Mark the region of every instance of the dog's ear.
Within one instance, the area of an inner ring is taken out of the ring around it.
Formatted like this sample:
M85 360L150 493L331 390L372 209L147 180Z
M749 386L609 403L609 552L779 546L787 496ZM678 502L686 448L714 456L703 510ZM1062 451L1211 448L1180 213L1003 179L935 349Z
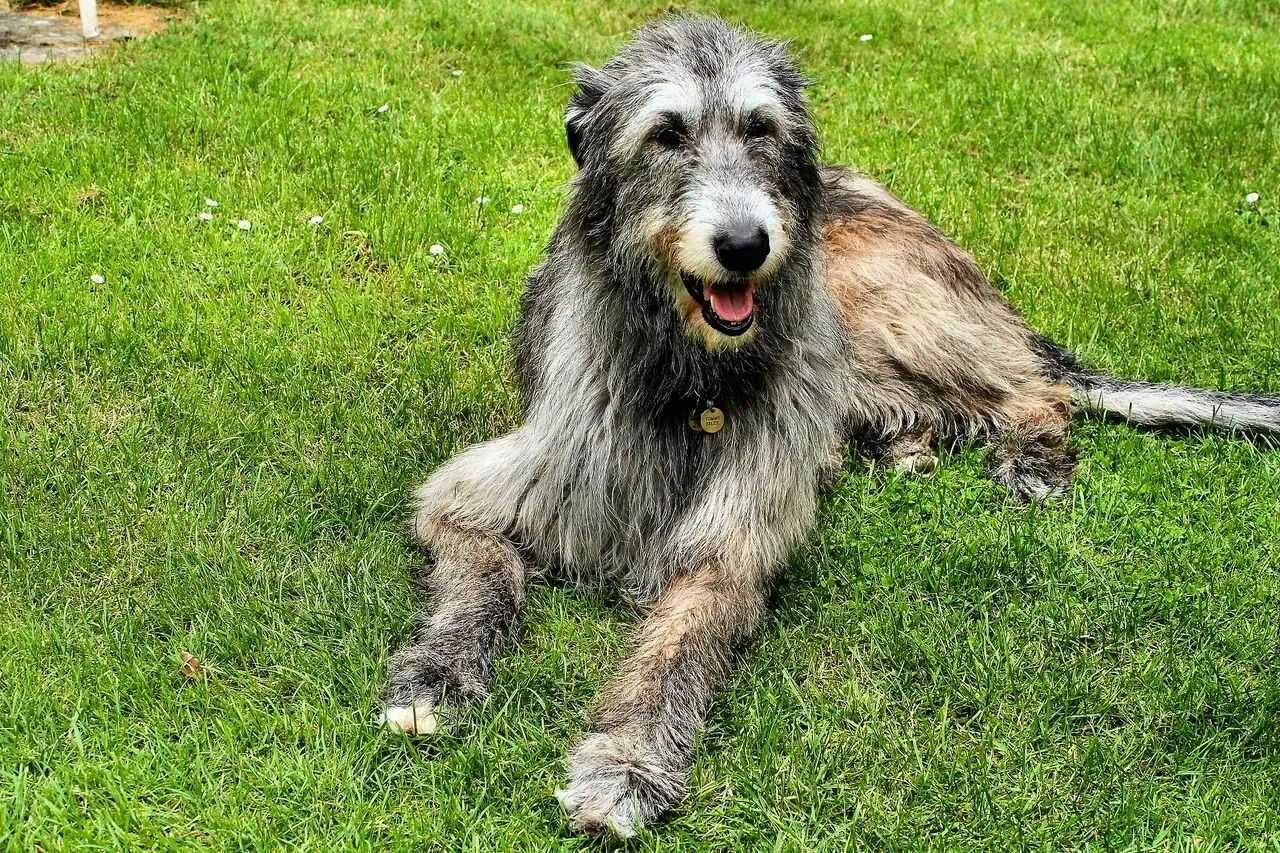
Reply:
M583 165L585 158L586 134L589 114L604 94L606 85L604 73L587 65L578 65L573 68L577 90L569 102L565 117L565 128L567 141L570 152L579 168Z

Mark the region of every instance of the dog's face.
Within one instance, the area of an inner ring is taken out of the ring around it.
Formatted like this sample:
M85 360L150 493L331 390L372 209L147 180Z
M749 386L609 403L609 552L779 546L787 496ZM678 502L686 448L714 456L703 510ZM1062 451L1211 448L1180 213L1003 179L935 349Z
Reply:
M579 166L578 192L591 194L599 220L608 222L617 262L623 266L643 258L656 270L688 332L712 349L740 346L752 340L783 269L799 240L809 239L809 222L800 220L813 206L809 197L816 184L815 137L803 95L804 81L780 44L762 41L717 21L674 17L648 27L615 59L600 70L578 69L579 90L569 105L565 124L570 149Z

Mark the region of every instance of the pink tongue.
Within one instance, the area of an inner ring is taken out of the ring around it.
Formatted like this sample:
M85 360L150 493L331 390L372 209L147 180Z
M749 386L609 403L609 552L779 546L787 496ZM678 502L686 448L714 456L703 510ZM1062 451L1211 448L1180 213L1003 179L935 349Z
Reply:
M732 323L740 322L746 319L753 313L753 292L749 286L732 287L712 286L708 288L708 297L713 311L722 319Z

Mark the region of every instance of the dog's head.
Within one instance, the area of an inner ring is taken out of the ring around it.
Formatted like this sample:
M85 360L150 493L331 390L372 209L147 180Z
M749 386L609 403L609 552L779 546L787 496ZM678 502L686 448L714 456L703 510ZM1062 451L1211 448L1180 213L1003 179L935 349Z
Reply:
M614 264L652 281L653 270L687 329L711 350L736 347L750 341L768 318L771 302L787 284L781 274L794 254L811 244L819 180L816 162L816 137L803 93L805 82L781 43L764 40L715 19L671 16L644 28L618 56L598 70L580 66L566 117L567 144L580 169L574 187L593 231L606 237Z

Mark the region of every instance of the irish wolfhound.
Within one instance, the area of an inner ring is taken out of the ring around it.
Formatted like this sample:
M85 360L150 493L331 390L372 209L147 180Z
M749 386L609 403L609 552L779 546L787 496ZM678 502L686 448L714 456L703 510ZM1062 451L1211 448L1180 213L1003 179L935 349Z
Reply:
M529 277L516 332L515 362L524 405L524 423L512 433L469 448L439 468L418 492L412 533L433 555L428 598L407 646L392 657L382 721L405 732L432 733L443 705L485 696L495 656L512 644L530 563L572 577L596 576L618 584L647 610L628 658L600 694L588 733L568 755L568 783L557 793L574 829L629 835L678 801L684 792L697 730L731 664L731 650L761 622L770 581L813 524L820 484L839 467L843 442L854 438L909 471L932 470L936 442L975 436L993 439L990 474L1023 501L1055 494L1070 481L1074 455L1065 442L1072 407L1110 412L1143 424L1198 424L1270 430L1280 428L1280 400L1112 379L1086 369L1064 350L1029 329L962 250L882 186L844 169L821 167L801 75L782 47L715 20L675 16L649 26L602 69L580 68L565 120L569 148L579 168L567 210L551 238L546 259Z

